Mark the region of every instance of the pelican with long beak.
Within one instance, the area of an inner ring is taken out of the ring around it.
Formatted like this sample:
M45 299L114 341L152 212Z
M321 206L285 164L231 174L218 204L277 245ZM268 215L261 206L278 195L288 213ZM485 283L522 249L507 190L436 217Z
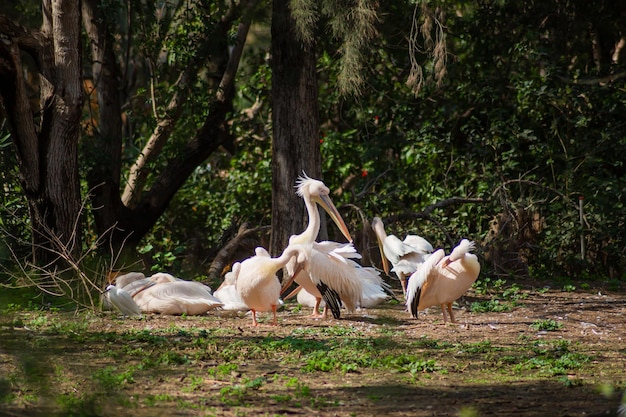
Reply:
M383 221L378 217L374 217L371 226L375 233L380 251L383 269L388 276L391 271L396 273L400 281L404 295L406 296L406 281L428 257L433 251L432 245L425 239L417 235L407 235L403 241L394 235L387 235L385 231ZM390 262L393 268L390 271L389 264Z
M298 178L297 193L304 200L308 215L308 224L305 230L300 234L290 236L288 248L293 245L308 245L310 249L308 270L295 273L291 263L287 265L287 272L291 278L282 286L286 290L293 280L315 297L316 301L312 316L319 317L319 305L323 298L326 304L325 313L329 308L335 318L339 318L342 304L349 311L354 311L360 302L363 289L362 279L360 275L364 271L353 259L361 258L352 244L352 238L341 216L330 198L330 190L323 182L304 175ZM316 242L321 222L318 205L327 212L338 227L349 243L341 243L328 241Z

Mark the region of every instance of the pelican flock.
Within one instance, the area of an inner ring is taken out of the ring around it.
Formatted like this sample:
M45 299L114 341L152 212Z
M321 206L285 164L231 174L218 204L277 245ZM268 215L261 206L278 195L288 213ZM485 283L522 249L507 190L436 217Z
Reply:
M313 309L311 317L326 317L329 309L335 319L341 318L341 310L352 313L361 308L373 308L396 296L374 267L363 266L358 262L362 258L353 245L351 234L330 197L330 189L321 181L303 174L296 182L296 192L304 201L309 221L301 233L290 237L288 245L280 256L272 258L265 248L257 247L254 254L248 258L234 263L215 292L201 282L184 280L163 272L147 276L140 272L112 274L114 282L107 286L104 296L105 303L116 308L125 316L139 316L143 313L202 315L212 311L251 311L253 326L258 326L257 312L272 312L272 325L277 325L277 311L282 301L280 297L294 281L298 287L284 299L297 296L298 303ZM418 317L418 312L433 306L441 306L445 325L448 314L452 323L456 323L451 304L462 296L476 280L480 272L480 265L474 253L475 243L464 238L446 257L443 248L433 252L433 246L421 236L408 235L402 240L392 234L387 235L381 218L374 216L371 226L376 236L385 273L395 272L401 283L406 306L413 317ZM319 209L323 209L338 227L348 242L316 241L321 223ZM283 268L286 273L282 284L277 273ZM321 305L325 309L322 315L319 310Z

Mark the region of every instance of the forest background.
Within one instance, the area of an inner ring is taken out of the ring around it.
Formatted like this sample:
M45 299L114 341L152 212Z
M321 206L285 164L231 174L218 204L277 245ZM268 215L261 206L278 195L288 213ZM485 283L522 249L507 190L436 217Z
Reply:
M80 301L102 287L107 271L121 269L169 271L180 277L216 283L230 262L249 256L259 243L277 252L288 235L301 230L305 212L294 192L295 177L304 171L325 181L367 264L380 265L369 223L374 216L382 217L390 234L415 233L448 250L464 236L478 242L484 277L599 280L615 291L626 282L625 174L626 134L626 5L611 1L428 1L342 2L274 1L213 2L204 0L149 2L131 0L38 2L24 0L0 5L0 97L0 173L2 177L0 231L1 283L12 285L33 284L50 293L78 295ZM282 201L291 217L275 212ZM329 237L339 240L338 232L329 226Z

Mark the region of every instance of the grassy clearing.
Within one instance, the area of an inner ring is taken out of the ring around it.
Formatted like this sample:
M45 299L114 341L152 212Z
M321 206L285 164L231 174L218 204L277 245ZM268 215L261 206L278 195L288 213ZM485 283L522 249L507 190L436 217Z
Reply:
M409 319L401 306L388 306L338 321L305 321L297 311L282 312L283 324L250 329L248 317L150 317L122 320L114 316L26 310L6 307L0 314L0 409L43 415L170 415L283 415L295 413L325 415L416 415L414 403L431 404L424 412L455 403L456 415L506 414L489 393L495 391L505 396L538 395L548 401L554 395L567 395L572 404L596 401L599 407L618 407L624 385L624 350L618 339L599 346L593 333L589 339L581 338L577 324L551 318L526 318L534 308L514 306L513 312L492 310L484 313L464 313L474 324L465 326L444 326L432 323L439 318L435 311L419 321ZM525 303L536 302L518 288L508 293ZM505 288L495 296L504 297ZM582 405L580 412L590 411Z

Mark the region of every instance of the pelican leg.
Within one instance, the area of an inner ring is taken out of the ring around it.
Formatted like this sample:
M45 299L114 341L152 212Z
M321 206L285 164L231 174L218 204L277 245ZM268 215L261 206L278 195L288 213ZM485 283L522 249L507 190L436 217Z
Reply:
M442 311L444 320L444 325L447 324L446 310L446 306L445 304L441 304Z
M328 307L326 304L323 310L322 316L325 320L327 318L328 308Z
M273 325L276 326L277 326L277 305L272 305L273 319Z
M449 303L447 306L448 311L450 316L450 319L452 323L457 323L454 316L452 309L452 303Z
M319 313L319 307L321 303L322 298L316 298L315 305L313 309L312 314L309 316L312 318L319 318L323 316ZM323 310L326 311L326 310L327 309Z
M258 326L258 323L256 317L256 312L255 310L251 310L252 315L253 325L254 327Z
M406 299L407 283L407 279L405 274L401 273L399 275L400 282L402 287L403 295Z

